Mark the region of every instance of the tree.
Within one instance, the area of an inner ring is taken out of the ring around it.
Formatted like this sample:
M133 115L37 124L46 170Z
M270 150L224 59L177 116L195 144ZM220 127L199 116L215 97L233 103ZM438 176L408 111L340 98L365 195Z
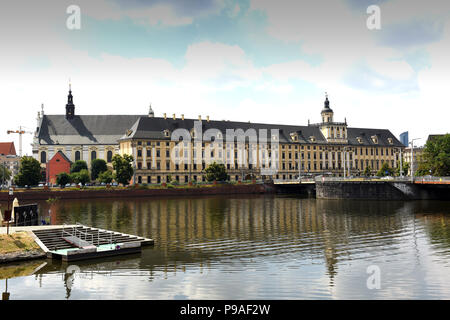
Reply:
M403 162L402 165L403 176L407 176L409 171L410 165L408 162ZM400 166L399 163L396 169L396 175L399 176L400 176Z
M81 183L83 185L84 185L90 181L89 173L87 169L82 169L81 171L73 173L70 176L72 181L78 184L79 183Z
M113 180L113 172L109 170L102 172L98 175L98 181L102 183L106 183L107 184L112 182Z
M116 153L112 159L113 165L114 171L115 169L115 174L114 176L116 181L124 185L128 185L133 175L134 171L132 166L133 158L131 155L124 154L123 157Z
M26 185L31 186L37 185L41 178L41 168L40 164L37 160L32 157L28 156L22 157L19 172L15 177L15 182L17 185L22 187Z
M369 177L367 176L371 176L371 170L370 166L367 166L363 172L363 175Z
M436 176L446 176L450 175L450 133L442 136L436 136L429 139L426 144L423 153L422 160L419 165L415 175L426 175L430 174Z
M3 183L9 181L9 180L11 177L11 171L5 166L1 164L0 165L0 182Z
M63 187L67 184L71 182L71 176L65 172L63 172L59 174L58 173L56 181L59 186Z
M394 174L394 169L390 168L387 162L384 162L379 170L376 175L379 177L389 176L393 176Z
M91 166L91 176L92 180L97 180L98 177L100 173L102 173L108 170L107 165L105 160L101 159L96 159L92 161Z
M206 174L206 179L209 181L226 181L228 176L226 170L225 165L223 164L219 164L215 162L214 162L208 166L205 170Z
M88 167L86 161L82 160L78 160L74 162L71 167L71 173L75 173L79 172L84 169L86 169L87 171Z

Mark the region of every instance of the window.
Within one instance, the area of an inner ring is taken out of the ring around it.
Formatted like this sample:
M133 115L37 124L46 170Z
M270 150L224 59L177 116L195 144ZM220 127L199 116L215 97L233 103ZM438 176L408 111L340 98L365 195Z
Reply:
M113 155L112 151L109 150L107 153L107 162L110 163L112 162L112 155Z
M77 161L81 159L81 155L80 151L76 151L75 154L75 161Z
M46 160L47 158L46 153L47 152L43 151L41 153L41 163L45 163L47 162Z
M96 151L92 151L91 154L91 161L96 159L97 157Z
M137 155L138 157L142 157L142 150L140 149L137 150Z

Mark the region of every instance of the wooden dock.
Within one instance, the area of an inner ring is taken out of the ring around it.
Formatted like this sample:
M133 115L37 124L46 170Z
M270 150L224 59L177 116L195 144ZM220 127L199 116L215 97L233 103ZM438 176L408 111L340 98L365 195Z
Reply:
M142 246L154 244L154 240L122 233L79 225L72 225L70 226L55 226L51 228L30 228L36 242L46 253L48 258L57 259L64 261L72 261L135 253L139 253Z

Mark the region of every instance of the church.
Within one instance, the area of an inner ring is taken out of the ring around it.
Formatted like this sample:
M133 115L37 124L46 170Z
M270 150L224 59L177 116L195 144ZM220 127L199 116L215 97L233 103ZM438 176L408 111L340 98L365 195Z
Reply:
M48 161L56 154L60 151L72 162L79 160L85 160L90 168L91 162L95 159L104 159L111 167L112 157L119 152L119 147L118 140L139 118L148 115L77 115L75 111L75 105L70 84L69 89L68 100L65 109L65 114L59 115L46 115L43 110L37 114L37 124L32 146L33 157L40 162L42 167L45 168ZM150 113L154 114L150 105Z

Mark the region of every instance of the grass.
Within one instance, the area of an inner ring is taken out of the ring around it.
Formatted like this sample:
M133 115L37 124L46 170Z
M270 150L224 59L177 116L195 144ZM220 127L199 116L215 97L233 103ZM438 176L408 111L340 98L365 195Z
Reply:
M0 235L0 254L16 253L37 250L41 248L35 243L34 239L30 236L28 232L16 232L9 235L3 234Z

